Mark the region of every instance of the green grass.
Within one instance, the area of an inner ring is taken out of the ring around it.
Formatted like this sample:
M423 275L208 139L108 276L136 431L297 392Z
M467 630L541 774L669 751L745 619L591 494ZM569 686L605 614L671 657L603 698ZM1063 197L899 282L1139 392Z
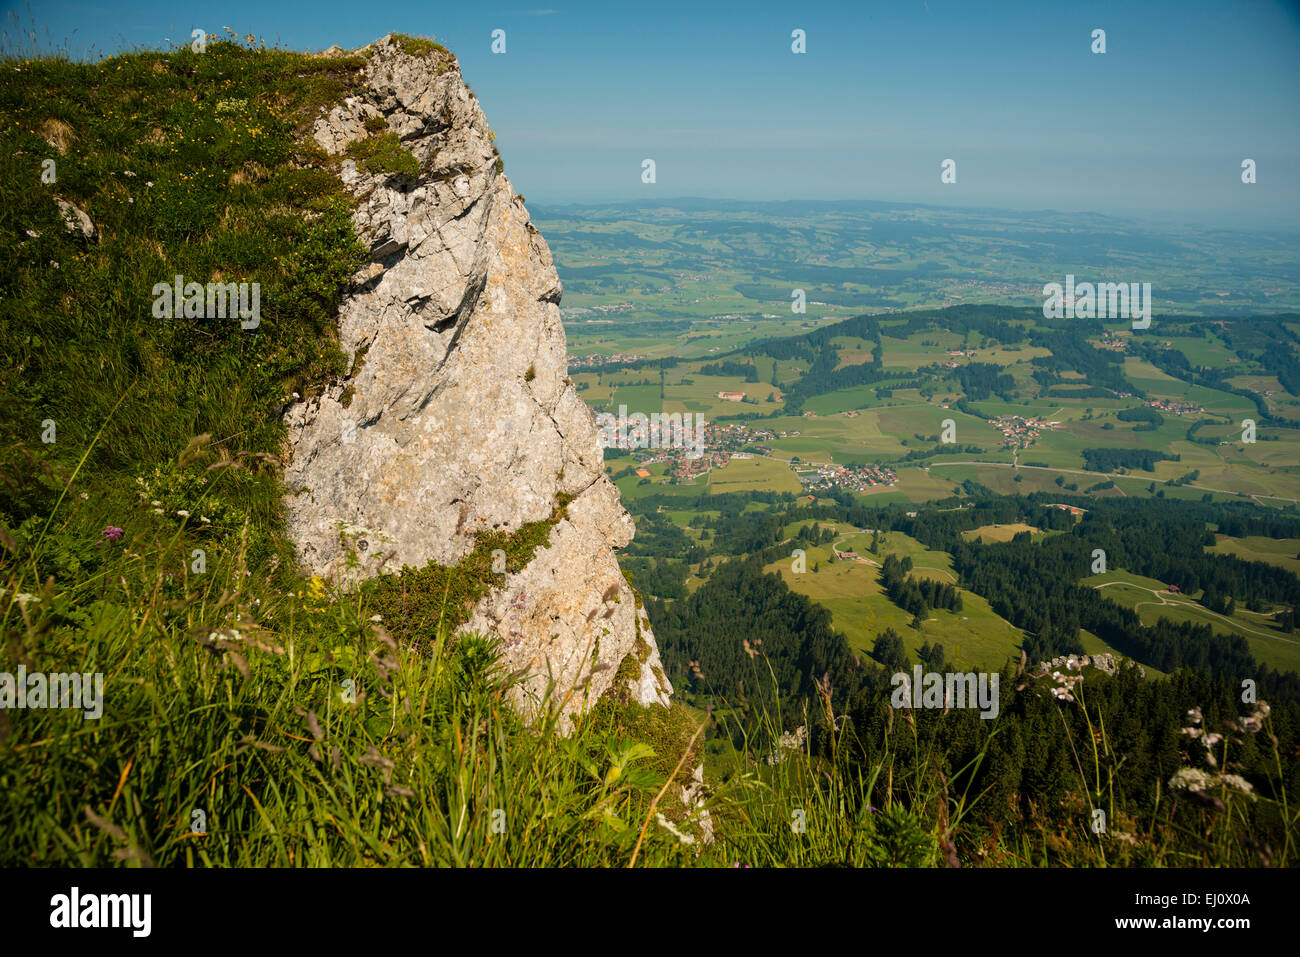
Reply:
M1206 547L1207 553L1235 555L1247 561L1259 561L1289 570L1295 574L1300 574L1300 539L1273 539L1260 536L1252 536L1244 538L1234 538L1221 534L1216 534L1216 545Z
M403 146L397 133L389 132L375 133L349 144L346 151L348 155L358 160L361 166L368 172L414 177L419 171L419 164L415 157Z
M994 613L984 598L962 589L962 611L933 610L920 629L911 628L912 617L889 600L878 580L880 568L868 563L845 560L832 561L829 545L805 548L806 571L794 573L791 558L780 559L765 568L780 575L789 587L830 610L834 628L844 633L853 649L864 655L870 651L876 637L890 627L903 637L906 649L913 655L927 642L943 644L948 659L958 667L997 671L1015 657L1022 632ZM912 577L954 582L949 553L927 549L918 541L896 530L886 533L878 555L870 554L871 532L838 536L836 542L842 551L856 551L859 556L878 563L890 554L913 559Z
M391 34L393 40L405 53L415 56L423 56L435 52L443 54L449 54L447 48L433 39L421 36L415 37L400 33Z
M283 433L279 411L293 392L309 396L346 369L335 322L340 289L362 258L343 186L307 134L317 109L355 90L359 58L326 59L213 41L205 52L132 53L90 64L51 59L8 62L0 106L0 197L13 228L0 231L0 252L8 263L0 281L0 463L0 522L12 530L33 515L47 515L74 468L98 522L141 531L168 523L137 512L136 478L170 466L195 436L206 435L215 458L241 464L210 476L228 512L203 533L204 541L227 540L250 517L254 561L285 553L268 531L281 511L274 461ZM154 318L155 284L171 284L178 273L188 281L260 283L260 322L249 330L236 318ZM75 240L59 224L55 195L83 208L97 227L95 242ZM40 182L45 159L54 160L55 183ZM294 157L315 165L295 169ZM63 154L44 137L63 143Z
M468 607L496 580L490 557L500 547L515 571L545 542L551 522L487 536L456 566L404 570L349 593L300 572L282 530L282 410L294 392L310 397L346 369L335 331L341 291L363 257L336 168L307 135L317 111L355 92L361 57L317 58L249 43L211 42L206 52L136 52L89 65L56 58L8 61L0 102L0 197L10 228L0 232L0 406L0 660L44 672L84 671L105 676L102 718L62 709L0 709L0 864L54 866L857 866L940 865L949 854L985 864L1124 863L1128 852L1088 841L1082 825L1060 825L1078 844L1072 851L1038 840L1031 827L994 839L967 818L979 796L953 793L911 720L868 742L844 726L773 767L761 762L788 717L810 725L830 701L806 701L802 715L763 714L758 737L738 735L730 701L710 715L687 706L640 708L611 693L563 735L544 706L530 727L509 703L513 683L490 639L456 632ZM180 273L190 282L259 282L262 314L255 330L219 319L153 317L154 286ZM683 495L683 509L708 486L774 487L793 478L780 463L741 460ZM706 801L716 840L701 845L702 819L676 797L699 760L727 770L709 782ZM408 155L374 124L356 154L382 171L409 172ZM986 661L946 617L924 632L959 660ZM98 232L90 243L65 234L53 196L85 208ZM1249 863L1224 816L1203 863ZM891 532L889 545L942 577L947 558ZM1137 860L1165 864L1159 819ZM445 55L431 39L398 37L416 55ZM839 452L853 455L865 434L844 430ZM56 182L40 182L43 160L55 161ZM619 481L625 493L671 490ZM713 342L743 339L719 323ZM1081 795L1101 788L1080 778ZM966 617L981 611L967 594Z

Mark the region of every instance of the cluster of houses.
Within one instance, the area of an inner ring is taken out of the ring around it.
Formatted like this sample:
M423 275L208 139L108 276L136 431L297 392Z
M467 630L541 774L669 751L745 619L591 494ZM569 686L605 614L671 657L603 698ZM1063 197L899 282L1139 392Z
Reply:
M773 440L778 436L771 429L753 428L740 424L706 425L704 431L704 442L706 449L712 448L727 451L737 451L747 446Z
M1159 399L1150 399L1143 402L1146 406L1151 407L1161 412L1177 415L1190 414L1198 414L1204 412L1204 408L1194 403L1186 401L1171 401Z
M806 490L818 490L834 488L842 488L854 491L864 491L870 488L895 485L897 481L896 473L888 468L875 465L831 465L818 465L811 470L796 470L796 474Z
M689 458L683 455L667 456L673 463L669 473L673 479L679 482L691 481L715 468L725 468L732 458L753 458L750 453L731 452L718 449L707 449L699 458Z
M643 467L635 473L641 477L649 477L651 473L644 466L662 462L670 463L669 475L678 482L691 481L715 468L725 468L732 459L750 459L755 454L770 454L770 447L759 443L774 440L777 434L770 429L752 428L739 424L705 425L695 427L702 432L701 448L661 448L633 453ZM741 451L752 446L753 451Z
M1033 444L1043 430L1054 430L1063 423L1014 415L1003 415L994 420L994 424L1004 437L1002 444L1004 448L1024 449Z
M721 400L739 402L743 401L746 397L746 393L742 391L721 391L717 393L717 398Z
M1116 352L1128 352L1128 340L1118 334L1113 330L1107 329L1103 331L1100 343L1100 348Z
M629 364L647 358L638 354L613 353L609 355L593 354L585 356L576 356L571 354L567 356L568 368L572 370L615 364Z

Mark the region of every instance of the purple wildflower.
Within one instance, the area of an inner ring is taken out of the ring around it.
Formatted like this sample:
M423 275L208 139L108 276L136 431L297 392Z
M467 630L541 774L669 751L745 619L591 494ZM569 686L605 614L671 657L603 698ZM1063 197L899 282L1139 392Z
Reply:
M103 529L101 535L107 540L111 542L115 542L121 539L124 533L123 529L112 526L108 526Z

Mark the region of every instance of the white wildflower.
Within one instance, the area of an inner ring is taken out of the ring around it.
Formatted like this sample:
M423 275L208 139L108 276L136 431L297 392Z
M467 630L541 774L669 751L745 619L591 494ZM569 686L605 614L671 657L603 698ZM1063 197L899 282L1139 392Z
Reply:
M15 596L20 606L25 606L29 603L40 603L40 598L39 597L30 593L20 592Z
M185 510L177 510L176 515L182 518L188 518L191 514Z
M1212 779L1203 770L1192 768L1181 768L1169 781L1170 787L1177 790L1200 791L1204 790L1212 783Z
M1253 785L1238 775L1234 774L1224 774L1221 778L1222 783L1244 793L1249 794L1253 793Z

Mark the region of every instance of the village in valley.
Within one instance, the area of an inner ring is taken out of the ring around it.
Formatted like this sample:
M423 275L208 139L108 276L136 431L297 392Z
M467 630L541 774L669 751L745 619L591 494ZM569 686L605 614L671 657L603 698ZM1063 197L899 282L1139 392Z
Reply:
M1047 430L1054 430L1062 426L1061 422L1017 415L1002 415L993 420L993 424L1003 435L1002 447L1016 450L1029 448L1038 438L1041 432Z

